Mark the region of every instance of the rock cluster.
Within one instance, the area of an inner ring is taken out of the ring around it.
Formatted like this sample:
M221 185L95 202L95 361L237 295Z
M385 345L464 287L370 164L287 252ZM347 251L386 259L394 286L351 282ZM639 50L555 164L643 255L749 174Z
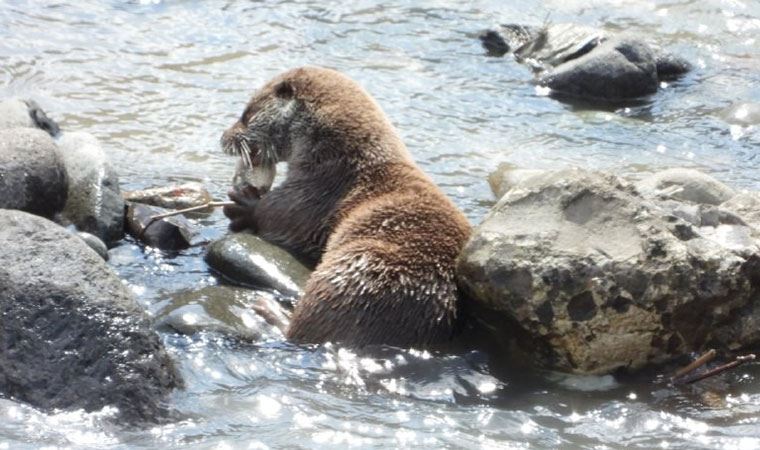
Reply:
M165 402L174 389L182 386L182 379L154 330L149 319L126 287L104 262L108 256L105 242L113 244L123 236L124 203L120 195L117 176L96 139L85 133L65 133L56 142L51 137L59 134L58 126L33 102L11 100L0 103L0 249L0 355L0 395L28 403L43 410L64 409L99 410L108 406L118 409L117 419L120 423L135 424L160 420L170 415Z
M596 102L616 102L632 100L655 93L661 82L678 78L690 70L691 65L681 58L663 51L635 37L625 35L611 36L599 30L572 24L554 24L542 27L507 24L496 30L485 30L479 37L490 55L499 56L511 51L517 60L530 66L536 74L538 83L551 89L551 93L557 97Z

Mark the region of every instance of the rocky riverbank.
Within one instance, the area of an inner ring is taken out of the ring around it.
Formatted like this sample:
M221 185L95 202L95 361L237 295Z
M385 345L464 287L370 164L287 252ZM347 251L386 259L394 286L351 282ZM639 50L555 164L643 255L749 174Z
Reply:
M465 294L460 307L490 341L488 347L502 349L495 358L513 359L518 352L539 367L582 374L603 374L667 363L684 355L710 348L732 353L759 343L760 301L760 193L739 192L695 170L673 169L630 181L611 174L574 169L551 172L503 166L488 178L498 201L475 231L459 261L459 280ZM289 319L289 307L300 295L311 270L288 253L250 234L231 234L209 244L205 258L209 269L232 285L214 285L173 294L150 319L106 263L109 247L118 246L126 229L146 246L174 251L210 243L199 240L192 215L153 220L167 209L207 205L213 198L198 184L121 193L118 176L97 139L88 134L57 131L55 140L32 119L6 118L1 123L14 125L0 131L0 241L5 250L0 271L1 339L0 394L45 410L118 408L117 419L126 423L155 422L172 416L171 393L184 383L155 329L190 335L204 330L244 342L281 338ZM36 106L27 106L26 115L45 115L47 129L59 128ZM20 101L0 109L18 114Z

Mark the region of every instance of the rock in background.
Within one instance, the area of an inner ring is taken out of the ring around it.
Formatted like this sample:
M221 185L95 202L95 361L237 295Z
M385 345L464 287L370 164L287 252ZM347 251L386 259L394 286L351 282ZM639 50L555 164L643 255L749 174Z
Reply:
M124 201L120 193L118 176L97 139L89 133L79 132L66 132L58 141L59 153L69 176L68 198L63 213L63 217L82 231L95 235L109 246L122 238L124 233Z
M58 124L47 116L37 103L32 100L24 100L14 98L0 101L0 130L12 128L38 128L46 132L53 137L57 136L60 130Z
M126 201L145 204L163 208L176 209L184 209L203 205L212 201L212 197L206 188L201 183L193 182L183 184L152 188L143 190L124 192L123 196ZM208 214L209 210L204 213Z
M539 83L548 87L558 94L587 99L601 99L613 101L635 98L655 93L659 85L655 56L648 46L642 42L631 39L620 39L605 42L592 51L576 59L571 60L554 68L539 79Z
M78 238L52 222L20 211L0 210L0 301L0 392L5 396L28 403L43 410L70 409L99 410L106 406L114 406L119 409L118 418L124 424L158 420L168 414L164 403L172 390L182 385L182 380L144 313L129 292L98 255Z
M575 24L550 24L539 26L504 24L495 29L482 32L479 37L490 56L502 56L508 52L512 52L516 60L532 68L540 85L550 88L551 94L560 99L588 102L627 102L655 93L662 81L669 81L677 79L690 70L691 66L687 61L675 55L663 51L634 36L622 35L610 35L604 31Z
M65 167L57 152L56 145L48 134L40 130L32 128L13 128L0 131L0 208L17 209L48 218L52 218L63 209L67 199L69 180Z
M477 229L461 255L458 267L460 283L470 297L465 304L482 324L499 334L507 330L521 342L524 350L540 365L565 371L581 373L607 373L619 369L636 369L708 347L734 350L760 341L759 320L760 252L752 222L720 206L692 202L682 199L705 198L704 192L727 192L731 190L708 178L683 177L665 188L679 197L656 195L645 198L630 184L614 176L579 170L568 170L534 175L518 181L508 190ZM655 179L674 179L657 173Z

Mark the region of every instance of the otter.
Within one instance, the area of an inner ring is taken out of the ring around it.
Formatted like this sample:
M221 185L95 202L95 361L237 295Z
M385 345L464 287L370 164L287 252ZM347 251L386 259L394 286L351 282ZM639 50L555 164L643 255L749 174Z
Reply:
M253 95L239 120L222 135L222 148L228 153L240 155L261 178L271 181L276 162L285 161L289 167L283 183L268 192L270 186L251 186L228 193L235 205L224 207L232 231L249 230L316 265L295 308L285 334L289 340L299 343L337 343L354 347L374 345L427 348L444 346L455 331L459 292L455 279L455 261L471 231L470 225L462 213L415 163L387 117L371 96L355 82L335 70L303 66L275 77Z

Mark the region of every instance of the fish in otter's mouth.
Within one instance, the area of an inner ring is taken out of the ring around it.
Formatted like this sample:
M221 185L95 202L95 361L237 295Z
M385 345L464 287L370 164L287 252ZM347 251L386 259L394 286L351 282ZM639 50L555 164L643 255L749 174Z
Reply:
M226 131L221 140L223 152L230 155L239 156L232 181L233 187L236 191L241 191L247 186L252 186L256 188L261 195L268 192L272 185L276 172L276 159L269 157L272 152L266 151L262 151L244 134L239 133L230 137Z

